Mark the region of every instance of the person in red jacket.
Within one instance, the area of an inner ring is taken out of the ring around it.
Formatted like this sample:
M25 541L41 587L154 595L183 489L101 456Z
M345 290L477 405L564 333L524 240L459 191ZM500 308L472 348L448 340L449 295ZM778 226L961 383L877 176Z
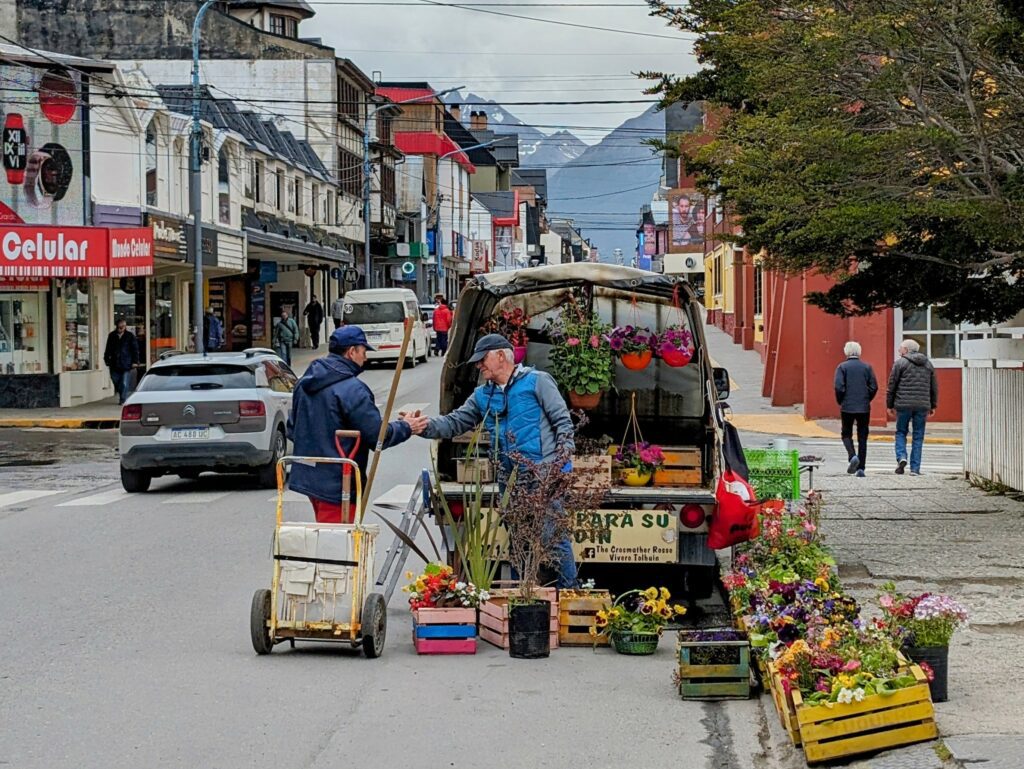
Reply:
M448 346L448 337L452 324L452 320L453 314L442 294L435 297L437 305L432 316L432 326L436 336L435 342L437 355L443 356L446 354Z

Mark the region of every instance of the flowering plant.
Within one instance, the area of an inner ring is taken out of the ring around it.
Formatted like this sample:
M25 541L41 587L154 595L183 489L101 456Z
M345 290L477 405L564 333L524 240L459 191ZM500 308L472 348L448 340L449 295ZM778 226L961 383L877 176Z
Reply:
M487 321L481 330L484 333L497 333L507 338L514 347L527 347L527 334L526 330L531 319L521 308L516 307L505 311Z
M546 329L552 344L549 359L549 372L564 389L581 394L597 394L609 388L614 380L614 360L606 335L608 326L600 321L595 312L586 316L574 301L563 306L560 316L548 322Z
M670 352L693 353L693 338L692 333L681 325L670 325L652 341L652 346L658 355Z
M643 591L634 591L621 605L617 603L610 608L598 611L595 621L595 627L590 628L590 633L594 637L611 633L655 633L660 635L665 625L675 617L684 615L687 609L680 604L670 605L668 602L672 596L666 588L651 587Z
M665 458L661 448L646 442L637 442L630 444L625 444L614 454L614 460L619 466L635 468L639 472L644 474L652 473L664 464Z
M642 353L653 348L659 337L648 328L627 325L614 327L605 337L613 353L619 356L632 353Z
M886 582L878 599L884 617L876 624L890 633L893 638L905 646L930 647L948 646L956 628L968 620L967 610L957 601L946 595L927 593L911 596L896 593L894 582Z
M409 594L409 604L411 609L428 608L443 608L462 607L475 608L491 597L488 593L479 589L471 583L455 580L453 568L443 564L427 563L423 573L417 576L410 571L406 573L406 578L412 580L411 584L404 586L402 591Z

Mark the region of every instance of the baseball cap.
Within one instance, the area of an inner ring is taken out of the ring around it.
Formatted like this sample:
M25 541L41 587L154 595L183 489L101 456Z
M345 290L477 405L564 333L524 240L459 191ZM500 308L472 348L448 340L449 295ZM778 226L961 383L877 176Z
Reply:
M513 346L509 340L500 334L487 334L478 340L474 348L473 354L467 362L473 364L477 363L483 359L488 352L496 350L505 349L513 350Z
M332 332L329 342L329 350L332 352L339 352L346 348L358 345L364 346L367 350L372 351L376 350L368 342L364 332L361 327L353 325L342 326Z

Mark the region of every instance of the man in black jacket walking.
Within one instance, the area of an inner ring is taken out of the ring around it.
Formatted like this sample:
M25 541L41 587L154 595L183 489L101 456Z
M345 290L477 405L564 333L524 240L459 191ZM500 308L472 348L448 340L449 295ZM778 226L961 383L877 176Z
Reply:
M870 414L870 405L878 390L877 380L871 366L860 359L862 349L859 343L850 340L844 347L844 353L848 358L836 368L834 386L836 399L841 411L841 437L848 454L849 462L847 472L861 477L865 476L866 457ZM852 438L854 425L856 425L858 444L855 452Z
M104 362L109 367L112 381L119 398L119 403L123 405L130 393L132 382L132 373L135 367L139 362L139 348L135 333L127 330L125 319L119 318L116 322L116 328L108 336L104 351Z
M934 366L925 354L921 353L918 342L912 339L905 339L899 346L900 357L893 366L888 382L887 395L887 410L889 415L896 417L895 451L897 462L896 474L903 474L907 464L906 441L908 430L912 425L912 446L909 459L911 475L920 475L924 436L927 417L933 415L937 406L937 382Z
M324 320L324 311L323 307L317 299L316 295L312 295L311 300L302 312L306 317L308 327L310 331L312 348L316 350L319 348L321 328Z

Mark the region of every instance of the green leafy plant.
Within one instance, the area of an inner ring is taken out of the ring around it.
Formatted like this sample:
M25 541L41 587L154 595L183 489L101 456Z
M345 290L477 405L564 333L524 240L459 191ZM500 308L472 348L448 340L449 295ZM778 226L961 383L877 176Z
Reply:
M548 322L546 330L552 345L549 357L549 372L564 389L581 394L594 394L602 392L611 387L614 379L614 358L606 336L610 328L608 324L602 323L596 313L586 314L574 300L563 306L559 317Z

